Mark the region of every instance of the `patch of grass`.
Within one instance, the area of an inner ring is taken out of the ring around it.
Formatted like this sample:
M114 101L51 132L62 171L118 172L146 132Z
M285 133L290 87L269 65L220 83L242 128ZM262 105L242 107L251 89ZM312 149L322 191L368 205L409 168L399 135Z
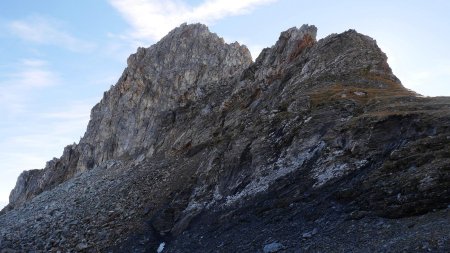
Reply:
M374 101L397 97L414 96L415 94L402 86L401 84L384 77L371 74L364 76L370 81L375 81L376 83L369 85L366 83L338 83L331 85L329 85L321 89L315 90L309 94L311 98L312 107L316 107L324 104L331 103L341 100L351 100L363 105ZM379 83L379 87L375 87L377 83Z

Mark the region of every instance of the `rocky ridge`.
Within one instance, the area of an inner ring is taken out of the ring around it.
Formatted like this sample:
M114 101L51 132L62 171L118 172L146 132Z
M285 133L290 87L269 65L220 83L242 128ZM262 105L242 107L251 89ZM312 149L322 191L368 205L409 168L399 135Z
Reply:
M164 242L164 252L303 252L427 251L444 252L449 250L450 158L450 98L426 98L404 88L388 66L386 56L371 38L351 30L316 41L316 27L307 25L282 32L275 45L265 49L253 63L247 48L236 43L228 44L201 24L189 25L183 24L150 48L141 48L128 58L128 66L117 83L92 110L88 128L80 143L66 147L61 158L48 162L45 169L23 172L11 194L9 206L0 214L0 248L11 251L153 252Z
M171 32L159 42L147 49L143 48L138 48L137 52L129 57L127 61L128 65L117 84L104 94L103 99L92 109L91 118L84 137L76 144L67 146L61 158L49 161L43 170L26 171L19 177L18 182L10 197L10 208L18 206L42 192L52 188L80 173L99 165L111 159L120 159L142 155L140 159L151 157L158 143L159 128L157 120L164 117L171 118L171 113L175 108L195 101L204 95L207 89L214 89L220 85L219 81L229 78L245 69L251 62L251 56L247 48L235 43L229 45L216 35L209 32L208 28L203 25L189 26L185 24Z

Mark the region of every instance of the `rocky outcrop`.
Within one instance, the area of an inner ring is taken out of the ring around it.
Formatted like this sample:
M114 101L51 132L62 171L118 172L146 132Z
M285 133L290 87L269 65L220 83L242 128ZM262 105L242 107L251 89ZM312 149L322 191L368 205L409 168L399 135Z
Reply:
M10 206L0 217L0 248L21 251L33 250L54 252L72 250L88 252L155 252L159 248L166 252L253 252L432 251L449 250L450 158L450 98L424 98L404 88L388 66L386 56L371 38L351 30L316 41L316 27L307 25L283 32L273 47L265 49L253 63L247 49L235 43L227 45L204 25L181 25L156 44L131 56L122 77L93 109L86 133L80 142L66 148L62 157L49 162L44 170L24 172L12 193Z
M103 99L92 109L91 118L84 137L78 143L66 147L61 158L50 161L43 170L36 170L32 173L24 172L20 177L10 197L10 204L8 208L19 206L43 191L48 190L82 172L95 167L111 159L143 159L150 158L157 147L161 129L158 120L170 120L175 116L172 112L175 108L195 102L210 90L222 85L222 82L241 72L252 62L250 53L245 46L240 46L237 42L229 45L215 34L211 33L205 25L188 25L184 24L172 31L159 42L147 49L139 48L136 53L130 56L127 61L128 65L117 84L104 94Z

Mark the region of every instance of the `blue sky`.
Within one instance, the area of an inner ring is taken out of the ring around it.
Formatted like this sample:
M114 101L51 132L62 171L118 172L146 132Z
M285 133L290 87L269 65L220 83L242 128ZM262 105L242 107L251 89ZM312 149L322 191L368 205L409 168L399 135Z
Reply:
M138 46L149 47L173 28L184 22L200 22L205 23L228 42L238 41L248 46L254 58L264 48L274 44L282 30L307 23L318 26L318 38L352 29L375 38L382 49L389 56L389 64L405 86L427 96L450 95L450 14L450 1L442 0L418 1L389 0L367 1L345 0L338 1L268 0L199 0L193 1L171 0L162 1L146 0L82 0L72 1L50 0L0 1L0 207L7 203L8 195L21 171L25 169L43 168L46 161L61 155L64 146L79 141L85 130L89 117L90 108L101 99L103 92L116 82L125 67L127 56L135 51Z

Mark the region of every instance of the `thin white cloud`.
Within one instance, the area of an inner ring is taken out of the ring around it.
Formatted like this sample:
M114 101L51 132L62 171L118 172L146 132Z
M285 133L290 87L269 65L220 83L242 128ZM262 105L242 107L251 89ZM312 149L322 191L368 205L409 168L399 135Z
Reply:
M136 41L143 40L141 41L158 40L167 34L170 30L184 22L199 22L209 24L226 17L245 14L250 12L259 6L277 1L275 0L207 0L198 6L194 7L188 5L183 2L171 0L164 1L150 0L109 0L110 4L120 12L120 13L131 26L132 30L129 35Z
M30 115L30 122L34 122L33 125L24 124L20 126L20 134L8 136L0 139L0 157L2 162L6 160L10 162L5 162L0 164L12 166L10 164L23 164L25 160L29 162L27 165L35 164L30 168L43 167L42 159L49 159L52 157L61 155L64 146L74 142L82 135L85 130L90 117L90 109L93 104L89 101L71 101L60 110L48 111L38 114ZM22 156L26 157L29 155L30 159L15 159ZM21 166L21 169L31 169L27 166ZM42 163L37 165L38 161Z
M15 73L1 73L4 77L0 82L0 112L7 113L15 113L23 110L24 109L29 98L37 89L41 89L55 85L59 82L59 76L54 72L50 70L48 64L44 61L37 59L24 59L17 65Z
M43 67L47 65L47 62L43 60L39 59L25 59L21 60L21 62L24 66L33 67Z
M90 116L90 110L92 107L91 103L87 103L83 101L73 101L70 106L66 109L64 110L54 111L42 113L39 116L45 119L57 120L61 120L66 121L71 120L80 121L80 123L78 127L80 126L84 127L86 126ZM68 129L65 127L64 125L64 129Z
M59 46L76 52L90 52L94 48L93 44L77 38L63 30L62 26L53 20L51 20L38 16L34 16L26 19L13 21L8 24L9 31L23 40L40 44Z
M271 0L214 0L210 1L206 1L201 5L195 8L190 12L186 13L186 17L190 20L203 22L207 22L207 23L221 19L228 16L232 16L246 14L250 12L259 5L266 4L275 1Z
M58 76L53 71L49 70L49 66L47 62L43 60L39 59L23 59L20 61L19 72L12 74L16 83L16 86L20 86L23 88L35 88L46 87L54 85L58 82Z

